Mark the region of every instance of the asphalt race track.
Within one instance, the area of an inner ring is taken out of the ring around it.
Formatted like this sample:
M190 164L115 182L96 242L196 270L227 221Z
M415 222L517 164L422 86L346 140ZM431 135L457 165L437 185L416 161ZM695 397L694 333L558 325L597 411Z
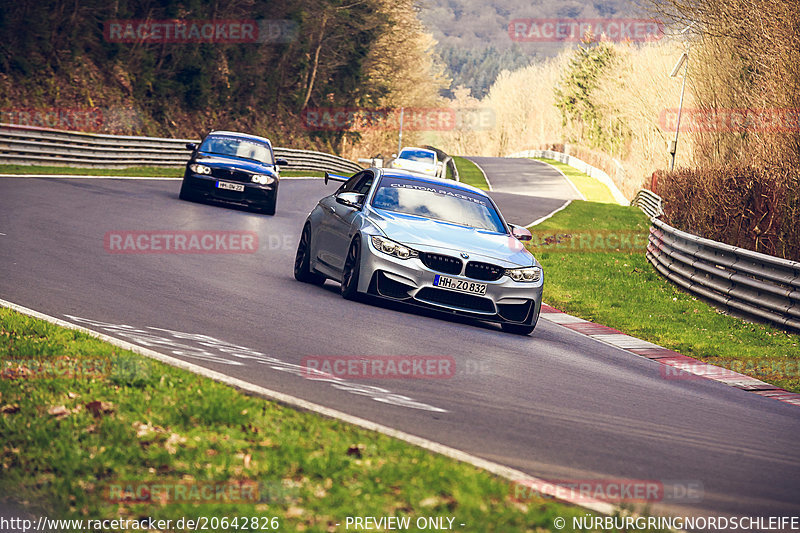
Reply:
M380 304L348 302L338 296L338 285L329 281L323 288L297 283L292 276L294 254L304 218L319 198L336 187L318 180L286 180L281 184L277 216L270 217L239 210L178 200L179 180L0 178L0 298L265 386L442 443L546 479L620 479L655 480L666 485L664 499L653 506L656 511L688 514L790 515L800 510L800 409L708 380L665 380L659 364L586 337L544 319L530 338L505 334L496 326ZM306 378L290 370L310 356L452 356L457 372L442 379L375 379L342 386ZM527 224L562 204L573 192L544 165L535 162L474 159L486 170L509 221ZM249 231L258 237L254 253L174 254L109 253L104 238L109 231ZM511 199L513 175L520 175L530 196ZM693 486L689 496L671 489Z
M468 159L475 163L483 169L491 183L492 191L560 200L575 199L582 199L578 192L566 181L562 174L553 167L545 163L525 158L509 158L469 157Z

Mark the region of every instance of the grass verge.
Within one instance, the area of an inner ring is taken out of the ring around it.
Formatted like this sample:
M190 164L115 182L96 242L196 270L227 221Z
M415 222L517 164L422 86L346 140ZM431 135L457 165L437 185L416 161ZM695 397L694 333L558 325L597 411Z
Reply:
M588 201L617 204L610 190L606 185L595 179L590 177L584 173L565 164L555 160L544 158L533 158L537 160L544 162L553 166L565 174L568 178L586 199Z
M537 498L514 499L509 483L479 470L385 436L243 394L227 386L117 348L85 334L0 308L0 428L0 494L13 494L17 500L33 502L54 519L140 519L144 517L174 521L182 517L275 517L280 531L340 532L347 516L409 516L453 517L460 531L539 531L550 529L557 516L565 518L571 531L571 517L587 514L581 509ZM207 488L223 486L232 500L219 502L217 489L207 501L202 495ZM178 487L198 500L162 499L154 495L179 495ZM71 375L41 371L53 367L72 369ZM218 531L256 529L238 526L211 528ZM139 488L150 487L151 501Z
M456 156L452 156L458 170L460 181L483 190L488 190L489 188L482 172L474 163L462 157Z
M12 165L5 164L0 166L0 174L39 174L72 175L111 176L154 177L183 177L184 168L146 167L131 167L118 169L86 168L51 166ZM315 171L287 170L281 170L281 176L288 177L306 176L317 177L323 177L323 173Z
M568 313L618 329L626 333L677 351L686 355L746 374L795 392L800 392L800 336L766 325L749 323L727 315L701 300L683 291L659 275L644 256L644 245L618 248L619 237L638 237L640 243L646 243L649 221L638 208L591 202L576 201L556 215L531 229L534 233L531 249L545 269L546 277L544 300L549 304ZM583 235L589 235L590 252L573 251Z

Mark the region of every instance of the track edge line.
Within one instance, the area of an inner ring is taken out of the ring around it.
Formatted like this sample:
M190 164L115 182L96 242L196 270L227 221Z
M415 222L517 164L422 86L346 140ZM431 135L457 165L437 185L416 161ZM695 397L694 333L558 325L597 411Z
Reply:
M256 385L237 378L145 348L11 302L0 299L0 306L70 329L82 332L121 348L216 381L235 388L279 403L291 407L341 421L400 440L418 447L475 467L513 482L536 485L539 492L554 499L610 516L621 509L607 502L557 497L561 491L559 486L553 486L548 482L525 473L436 442L308 401Z

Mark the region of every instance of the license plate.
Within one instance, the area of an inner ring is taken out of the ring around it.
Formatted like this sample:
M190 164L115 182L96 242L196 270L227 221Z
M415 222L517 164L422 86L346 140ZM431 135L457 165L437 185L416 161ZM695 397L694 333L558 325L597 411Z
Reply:
M245 190L245 186L243 184L239 184L220 181L217 182L217 187L221 189L229 190L233 191L242 192Z
M434 286L455 291L479 295L485 295L487 286L486 284L462 280L439 275L436 275L434 279Z

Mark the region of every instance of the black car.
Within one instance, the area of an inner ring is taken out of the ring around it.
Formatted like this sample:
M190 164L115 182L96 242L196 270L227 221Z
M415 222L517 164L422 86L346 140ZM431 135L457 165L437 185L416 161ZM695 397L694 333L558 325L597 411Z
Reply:
M194 143L187 143L186 148L194 151L187 164L179 196L183 200L208 199L241 206L255 208L268 215L275 214L280 177L278 165L288 165L284 159L275 159L271 142L266 138L242 133L223 131L213 131L207 135L199 146Z

